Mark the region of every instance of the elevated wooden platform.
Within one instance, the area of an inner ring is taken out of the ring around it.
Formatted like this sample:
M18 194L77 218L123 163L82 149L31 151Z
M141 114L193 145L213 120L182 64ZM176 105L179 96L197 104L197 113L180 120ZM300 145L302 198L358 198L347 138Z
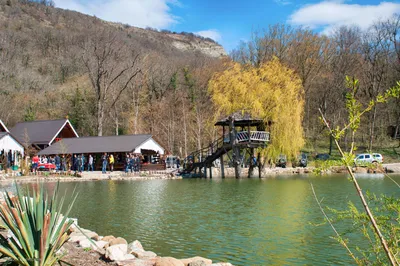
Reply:
M253 149L266 146L269 139L269 132L263 131L243 131L235 133L236 137L232 144L230 140L229 134L222 137L211 144L209 146L191 153L184 161L184 174L195 172L194 176L198 177L201 170L207 168L211 167L214 161L220 158L225 154L232 150L233 148L244 149L248 148Z

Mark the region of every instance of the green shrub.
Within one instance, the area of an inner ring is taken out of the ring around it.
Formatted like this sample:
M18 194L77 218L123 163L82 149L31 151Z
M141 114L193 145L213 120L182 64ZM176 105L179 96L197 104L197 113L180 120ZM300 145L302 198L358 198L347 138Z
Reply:
M63 216L62 214L65 197L58 197L59 191L59 183L56 187L50 200L46 192L45 195L43 184L41 184L39 190L33 191L27 190L27 195L22 195L20 188L16 185L17 196L14 196L7 192L3 192L5 201L0 206L0 217L4 224L5 228L11 231L14 237L8 238L0 235L0 251L1 253L20 265L45 266L49 266L54 264L61 258L57 253L69 237L69 229L73 222L72 219L67 218L78 194L73 191L72 198Z

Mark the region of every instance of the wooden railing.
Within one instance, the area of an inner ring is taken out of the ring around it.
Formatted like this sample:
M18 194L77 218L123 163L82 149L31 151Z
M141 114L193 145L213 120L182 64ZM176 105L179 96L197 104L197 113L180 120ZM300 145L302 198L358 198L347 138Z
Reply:
M250 139L249 136L249 132L247 131L237 132L237 136L236 138L238 142L246 142L250 140L251 141L259 141L264 142L269 141L269 132L261 131L250 131Z
M217 152L219 149L223 148L224 144L230 144L229 138L229 134L226 134L225 136L218 139L206 147L196 151L187 156L184 161L184 168L191 171L193 164L205 162L208 156L210 156ZM241 132L236 132L236 143L245 142L265 142L269 141L269 132L261 131L250 131L250 139L249 136L249 131L245 131Z

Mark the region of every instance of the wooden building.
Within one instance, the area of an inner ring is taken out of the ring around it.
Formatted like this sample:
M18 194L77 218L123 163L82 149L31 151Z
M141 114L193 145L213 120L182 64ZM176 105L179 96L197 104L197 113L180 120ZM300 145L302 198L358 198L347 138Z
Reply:
M9 132L21 143L26 146L30 146L38 150L41 150L49 146L62 139L71 138L78 138L79 136L68 119L61 119L57 120L43 120L27 122L22 122L15 125Z
M0 162L1 168L8 168L14 166L19 166L22 159L24 155L24 148L22 144L15 138L10 134L7 128L0 119Z
M86 158L90 153L95 159L96 169L101 169L101 157L103 153L113 154L115 161L115 169L122 170L125 160L126 154L135 154L140 155L142 159L141 170L161 170L165 169L165 165L160 158L164 156L165 150L162 146L153 139L152 135L144 134L137 135L104 136L85 137L64 139L46 148L38 153L38 155L59 155L84 154Z

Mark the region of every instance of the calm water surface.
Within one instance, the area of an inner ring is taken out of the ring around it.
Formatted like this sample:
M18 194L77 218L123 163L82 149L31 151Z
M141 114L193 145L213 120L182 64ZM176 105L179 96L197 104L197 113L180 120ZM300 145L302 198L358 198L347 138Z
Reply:
M314 199L310 186L310 181L325 205L339 209L345 208L348 201L353 200L358 203L352 183L342 174L322 177L302 176L281 176L274 179L226 180L206 180L202 179L186 180L111 181L68 183L60 183L61 189L71 191L77 185L80 194L72 213L72 217L77 217L81 226L95 231L102 235L111 235L125 237L129 242L138 239L147 250L151 250L162 256L172 256L180 258L198 255L218 261L228 261L236 265L347 265L352 263L345 251L336 241L331 239L333 233L328 225L315 226L323 221L323 217ZM380 176L366 175L359 178L362 188L377 193L384 193L400 197L400 190L389 180ZM49 183L47 187L51 190L55 184ZM394 176L395 180L400 181L400 176Z

